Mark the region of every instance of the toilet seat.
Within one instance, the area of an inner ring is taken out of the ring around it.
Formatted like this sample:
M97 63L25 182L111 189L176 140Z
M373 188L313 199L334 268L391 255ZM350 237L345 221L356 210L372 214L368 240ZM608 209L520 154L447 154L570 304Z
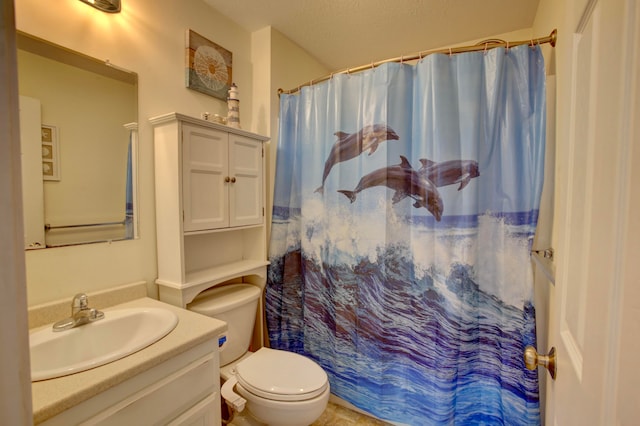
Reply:
M295 353L267 348L261 348L251 356L240 362L236 367L236 378L239 384L247 391L259 397L277 401L301 401L313 398L323 393L328 385L328 377L322 368L310 359Z

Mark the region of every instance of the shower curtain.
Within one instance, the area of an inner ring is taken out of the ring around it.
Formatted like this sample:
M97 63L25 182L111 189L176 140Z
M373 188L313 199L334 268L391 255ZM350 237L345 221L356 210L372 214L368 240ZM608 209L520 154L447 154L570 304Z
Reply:
M299 94L281 96L278 147L266 298L268 332L272 347L303 354L318 362L327 372L333 394L376 417L399 424L420 425L457 425L480 424L527 425L540 423L537 372L526 370L523 361L524 346L535 345L535 315L530 250L537 220L543 177L545 126L545 72L540 47L525 46L453 55L429 55L415 64L389 63L358 74L335 75L327 82L303 88Z

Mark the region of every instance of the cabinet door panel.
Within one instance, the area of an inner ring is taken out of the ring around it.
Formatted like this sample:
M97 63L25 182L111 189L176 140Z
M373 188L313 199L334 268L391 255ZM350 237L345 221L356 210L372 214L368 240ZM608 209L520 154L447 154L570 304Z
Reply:
M169 423L168 426L216 426L221 424L221 409L219 400L214 393L206 398L188 411L183 414L178 418Z
M229 170L232 181L229 192L230 226L242 226L258 224L262 223L263 219L262 167L262 143L246 137L235 135L229 135Z
M220 228L229 226L229 219L227 206L228 192L229 188L225 181L229 174L227 161L228 155L228 135L220 131L193 126L184 125L183 130L183 196L184 218L184 231L193 231Z
M167 424L169 420L173 419L191 411L192 407L201 401L210 398L218 401L215 383L219 375L213 353L205 359L197 361L169 375L157 382L131 395L80 424L80 426L98 425L103 426Z

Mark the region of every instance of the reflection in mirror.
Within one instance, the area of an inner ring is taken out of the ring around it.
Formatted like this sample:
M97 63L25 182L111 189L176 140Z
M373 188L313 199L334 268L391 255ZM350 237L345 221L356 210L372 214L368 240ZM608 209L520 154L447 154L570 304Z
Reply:
M25 231L25 247L29 249L130 239L137 237L136 194L137 114L137 74L23 33L18 33L18 66Z

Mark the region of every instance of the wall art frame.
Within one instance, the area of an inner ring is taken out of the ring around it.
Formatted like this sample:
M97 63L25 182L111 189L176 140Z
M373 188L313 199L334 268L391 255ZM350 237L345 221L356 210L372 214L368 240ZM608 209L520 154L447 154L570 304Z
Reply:
M56 126L41 124L41 131L42 157L42 164L43 180L54 181L60 181L60 171L59 148L58 130Z
M232 83L232 52L213 42L190 29L186 31L186 87L188 88L226 101L228 91Z

